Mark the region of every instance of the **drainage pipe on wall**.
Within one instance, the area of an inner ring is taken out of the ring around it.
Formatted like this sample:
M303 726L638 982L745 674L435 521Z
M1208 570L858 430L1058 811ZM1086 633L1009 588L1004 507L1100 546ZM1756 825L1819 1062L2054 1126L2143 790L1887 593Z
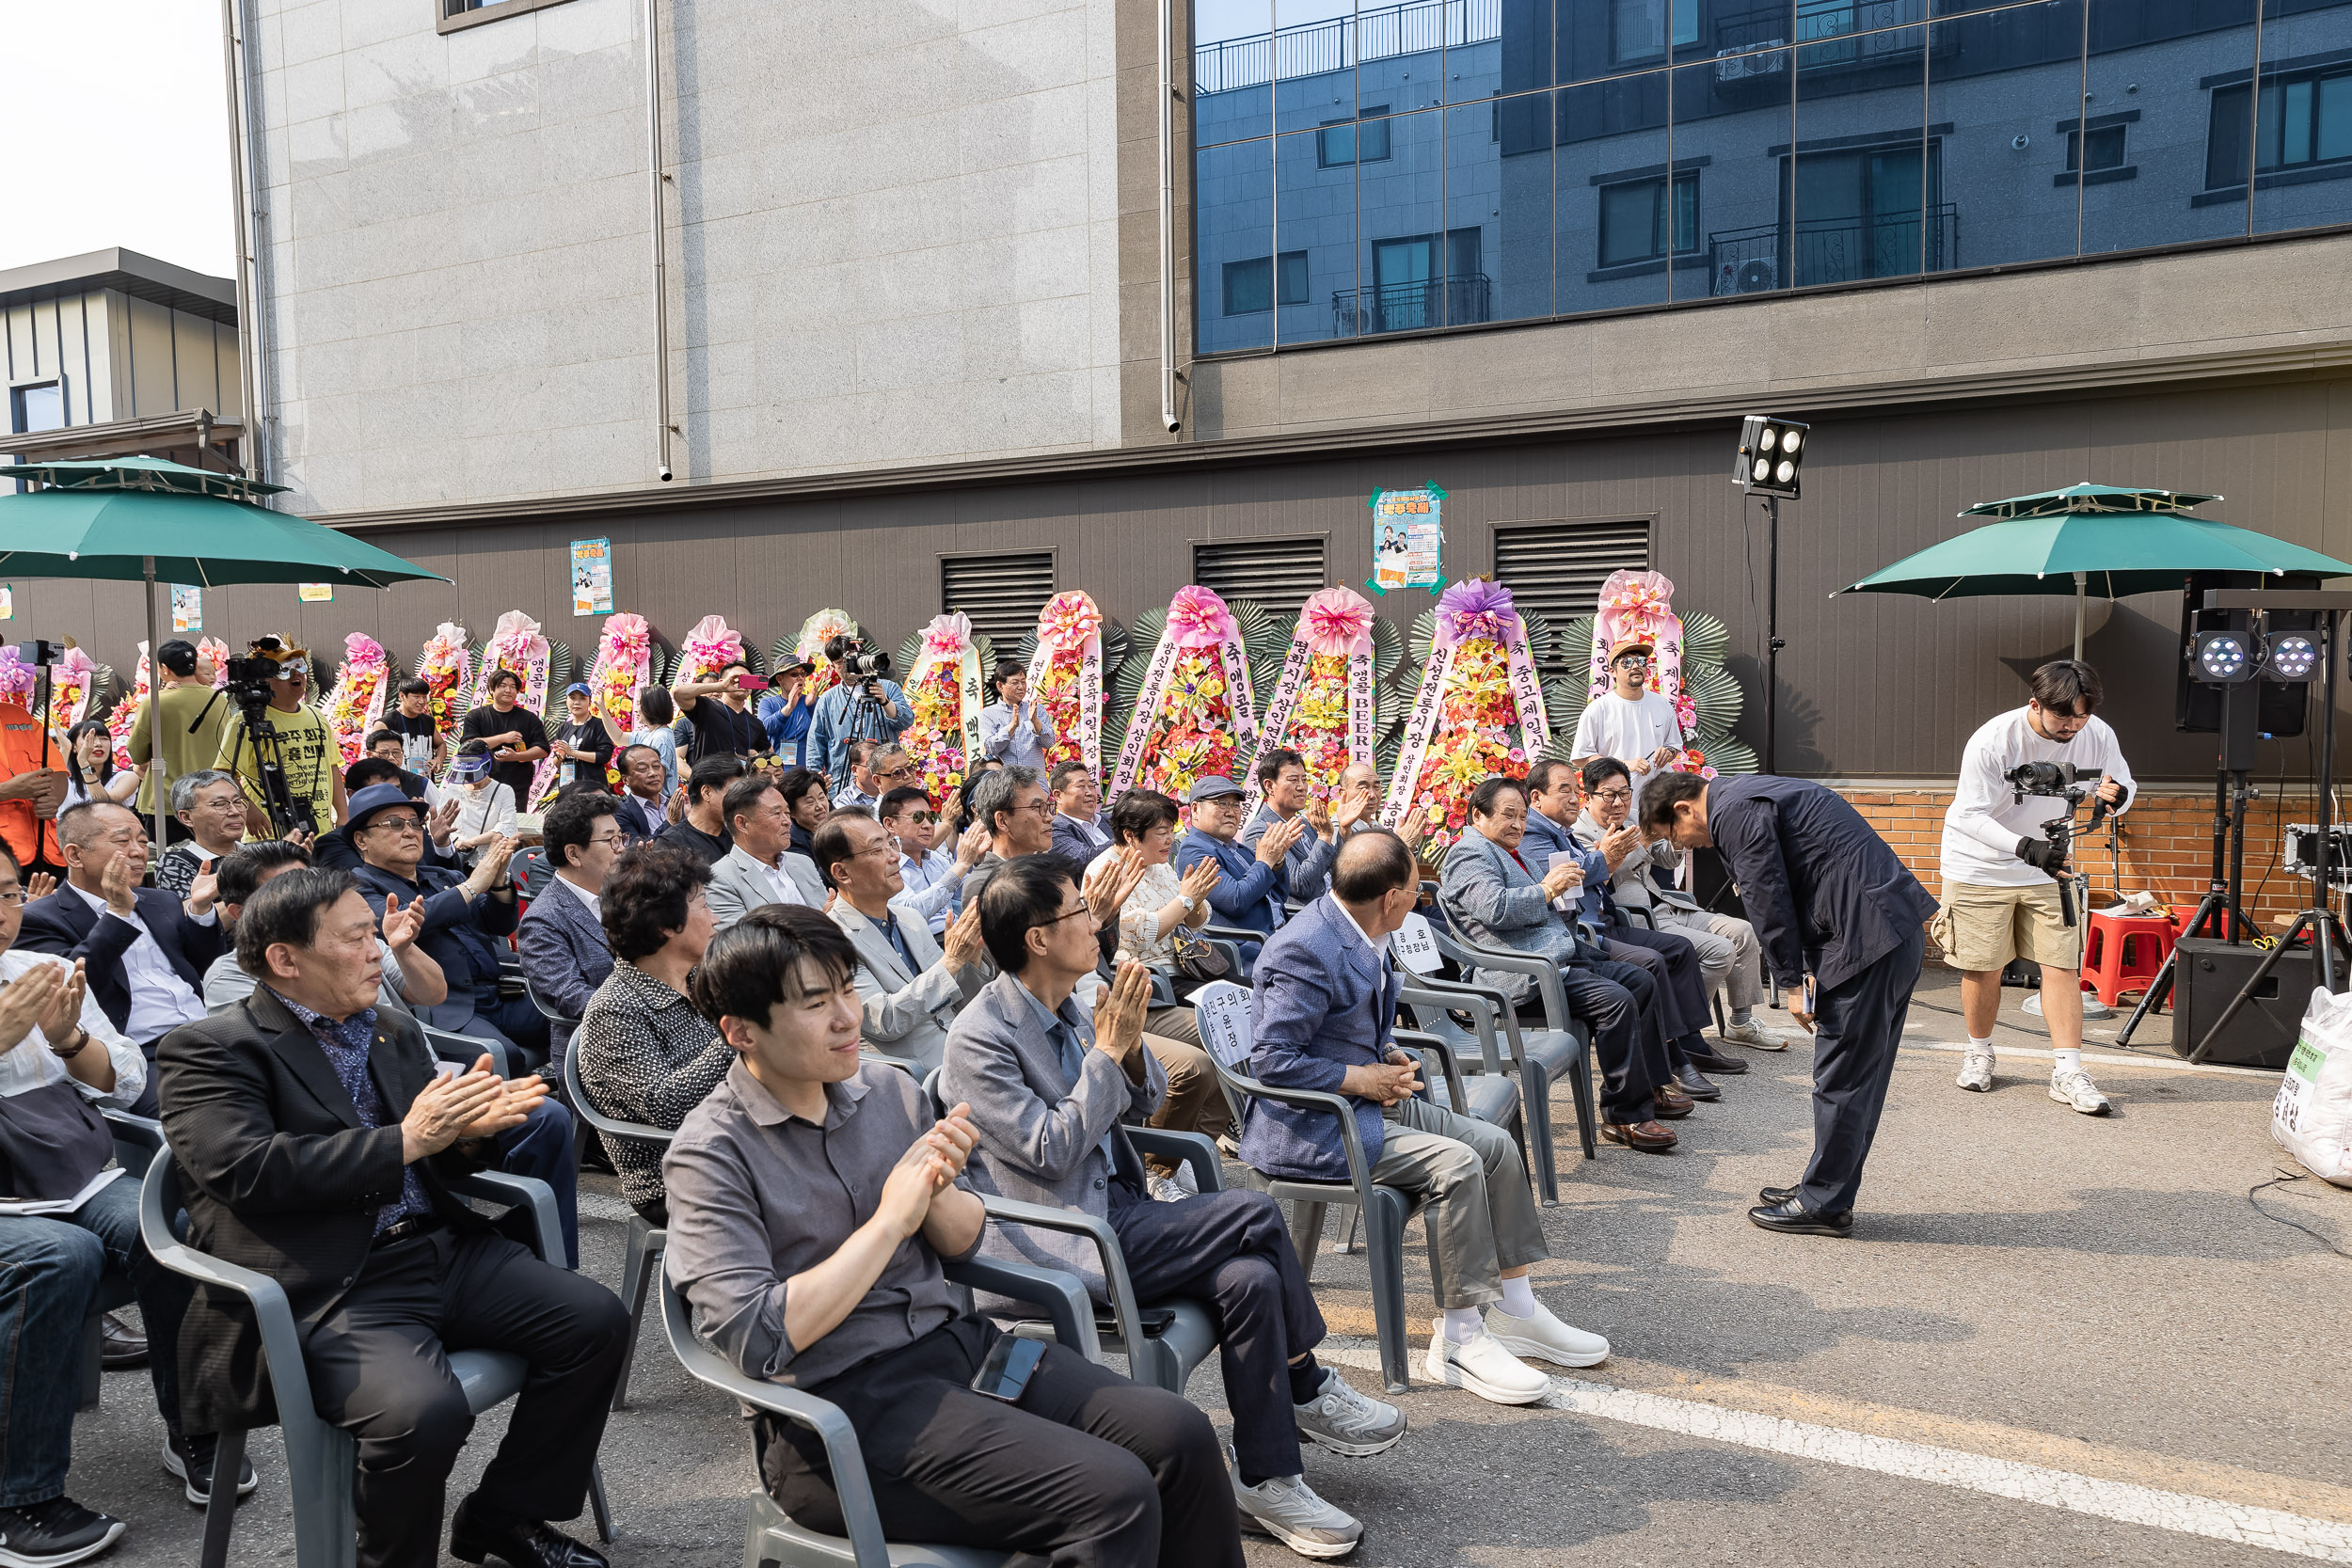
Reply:
M1180 423L1176 408L1176 362L1172 154L1174 86L1171 71L1172 0L1158 0L1159 269L1160 296L1162 418L1166 430L1176 432Z
M675 429L671 415L666 310L666 255L663 184L667 177L663 169L660 121L660 0L646 0L644 10L647 98L649 230L651 245L659 461L658 479L666 483L674 479L671 443Z
M261 230L258 203L264 182L254 161L247 60L238 0L222 0L224 67L231 143L232 198L236 216L238 325L240 339L240 444L245 472L256 480L270 480L268 425L272 404L268 392L267 309L262 298Z

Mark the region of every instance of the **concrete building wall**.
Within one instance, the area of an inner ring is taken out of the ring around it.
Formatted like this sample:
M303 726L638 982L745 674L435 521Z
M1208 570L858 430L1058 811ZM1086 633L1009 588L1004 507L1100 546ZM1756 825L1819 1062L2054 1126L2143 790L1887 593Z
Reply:
M852 8L704 0L663 6L672 365L680 483L1114 445L1120 433L1115 0L1004 0L959 8L905 0ZM643 16L634 0L575 0L441 34L425 4L262 4L255 31L270 321L284 466L296 509L329 513L631 487L655 479L655 398Z

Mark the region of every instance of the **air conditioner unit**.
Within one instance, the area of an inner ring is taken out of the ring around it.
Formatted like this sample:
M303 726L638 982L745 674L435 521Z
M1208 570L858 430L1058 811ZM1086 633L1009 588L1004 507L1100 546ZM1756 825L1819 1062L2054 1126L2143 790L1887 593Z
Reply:
M1773 291L1779 287L1776 260L1771 258L1757 257L1737 263L1725 261L1717 268L1712 292L1716 296Z
M1716 53L1718 84L1757 76L1775 75L1785 71L1785 40L1770 40L1762 42L1749 50L1723 50Z

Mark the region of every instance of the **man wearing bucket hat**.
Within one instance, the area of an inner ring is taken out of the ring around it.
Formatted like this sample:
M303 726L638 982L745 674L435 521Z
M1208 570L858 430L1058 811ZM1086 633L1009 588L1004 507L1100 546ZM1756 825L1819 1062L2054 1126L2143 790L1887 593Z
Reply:
M1580 770L1596 756L1612 756L1625 764L1631 775L1636 795L1634 820L1638 820L1638 797L1648 781L1675 759L1685 740L1673 703L1661 693L1646 689L1653 645L1648 638L1629 635L1611 648L1609 666L1613 689L1588 704L1579 721L1571 748L1571 765Z

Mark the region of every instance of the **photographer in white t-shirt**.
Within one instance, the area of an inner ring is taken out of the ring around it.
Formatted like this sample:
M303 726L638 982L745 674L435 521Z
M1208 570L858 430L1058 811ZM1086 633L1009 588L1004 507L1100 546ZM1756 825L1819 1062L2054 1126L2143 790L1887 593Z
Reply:
M1966 1090L1990 1091L1994 1063L1992 1037L1999 1007L2001 970L2021 956L2042 966L2042 1009L2055 1053L2050 1097L2086 1115L2105 1115L2110 1104L2081 1067L2082 1000L2079 986L2083 926L2065 926L2057 878L2069 874L2063 838L2054 844L2043 834L2044 824L2070 812L2063 797L2020 793L2006 775L2025 763L2053 763L2072 767L2077 779L2099 778L2094 797L2119 815L2134 798L2136 786L2111 727L2091 716L2104 692L2096 670L2078 660L2058 658L2033 672L2029 703L1989 721L1967 741L1954 800L1947 811L1941 847L1943 899L1932 927L1953 966L1961 969L1963 1007L1969 1041L1957 1085Z
M1613 689L1590 702L1580 718L1571 746L1571 766L1579 771L1597 755L1613 757L1629 768L1636 797L1632 810L1638 814L1639 795L1647 783L1678 755L1685 740L1672 700L1645 688L1653 644L1639 636L1622 639L1612 648L1609 665Z

